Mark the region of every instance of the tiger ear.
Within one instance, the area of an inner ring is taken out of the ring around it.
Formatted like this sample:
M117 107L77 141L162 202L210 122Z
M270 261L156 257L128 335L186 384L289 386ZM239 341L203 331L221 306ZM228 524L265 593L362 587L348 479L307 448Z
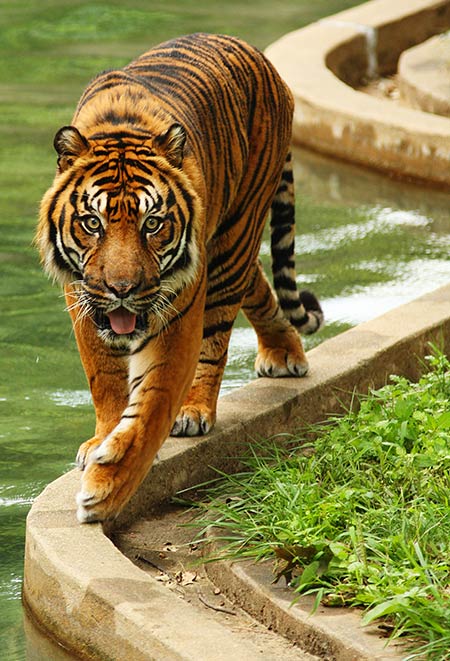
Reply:
M156 138L156 142L164 151L170 163L176 167L180 167L182 162L185 143L186 141L186 134L184 128L179 124L172 124L166 132Z
M56 134L54 140L54 147L58 155L58 166L61 172L70 167L76 158L84 153L89 148L89 144L86 138L73 126L64 126Z

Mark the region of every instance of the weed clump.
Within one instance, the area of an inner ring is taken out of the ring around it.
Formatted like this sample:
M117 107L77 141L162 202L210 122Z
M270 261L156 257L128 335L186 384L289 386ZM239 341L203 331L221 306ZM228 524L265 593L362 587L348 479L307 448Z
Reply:
M364 607L364 624L382 617L391 629L393 637L408 636L416 640L416 649L408 658L420 657L440 661L450 659L450 489L450 364L446 357L435 350L427 359L428 369L417 384L398 376L392 376L389 384L358 399L358 405L341 417L335 417L318 427L315 444L299 444L295 451L280 449L279 441L263 444L247 462L247 469L240 474L223 476L220 482L211 487L203 516L205 525L213 523L226 555L233 558L276 559L276 579L284 576L296 594L316 594L316 602Z

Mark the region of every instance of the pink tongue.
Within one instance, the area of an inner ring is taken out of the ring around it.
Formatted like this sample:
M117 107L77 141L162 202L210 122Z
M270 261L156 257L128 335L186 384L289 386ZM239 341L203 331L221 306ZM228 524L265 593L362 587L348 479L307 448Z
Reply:
M136 314L132 313L125 309L126 308L120 307L108 314L108 315L112 330L117 334L127 334L131 333L135 330L136 320Z

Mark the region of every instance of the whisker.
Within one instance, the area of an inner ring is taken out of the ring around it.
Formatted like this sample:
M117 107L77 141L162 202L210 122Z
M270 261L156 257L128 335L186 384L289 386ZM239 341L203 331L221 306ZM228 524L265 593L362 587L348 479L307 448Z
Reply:
M79 291L70 292L68 297L76 299L66 306L65 310L69 312L76 310L76 314L72 324L75 326L88 316L90 316L95 324L94 313L95 309L92 305L88 296L81 288Z
M150 309L160 324L163 331L168 327L170 321L174 316L178 316L179 312L175 306L167 297L164 292L160 290L157 297L153 301Z
M83 283L83 280L76 280L70 284L76 288L73 291L64 291L59 294L59 297L78 297L83 291L82 287L81 287Z
M150 314L149 322L157 333L167 329L171 320L181 314L174 302L180 291L168 279L160 282L160 289L137 300L130 300L131 309L135 308L136 314ZM65 293L67 304L65 310L73 315L73 325L76 326L89 316L94 324L102 331L103 329L100 323L96 322L95 311L100 308L105 314L105 307L109 308L105 299L92 292L87 292L83 286L83 279L72 282L72 289Z

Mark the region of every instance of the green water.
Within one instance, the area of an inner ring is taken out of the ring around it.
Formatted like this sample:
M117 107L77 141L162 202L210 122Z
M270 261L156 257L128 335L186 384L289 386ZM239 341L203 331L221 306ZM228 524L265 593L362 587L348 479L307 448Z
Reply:
M31 658L25 649L20 597L22 572L25 516L34 498L49 482L71 467L79 443L91 435L94 420L68 317L59 290L45 279L31 244L39 199L51 180L55 165L51 143L57 127L69 123L77 98L90 78L101 69L123 64L153 44L177 34L200 30L234 33L262 48L288 31L357 3L342 0L224 3L213 0L150 2L143 0L84 2L56 0L0 0L0 266L1 270L0 377L0 658L9 661ZM308 342L307 347L450 280L448 196L398 184L359 169L333 163L307 153L297 152L299 284L314 289L323 301L328 326ZM256 339L241 317L232 339L231 353L223 390L228 390L252 379ZM262 246L263 259L268 259L268 243Z

